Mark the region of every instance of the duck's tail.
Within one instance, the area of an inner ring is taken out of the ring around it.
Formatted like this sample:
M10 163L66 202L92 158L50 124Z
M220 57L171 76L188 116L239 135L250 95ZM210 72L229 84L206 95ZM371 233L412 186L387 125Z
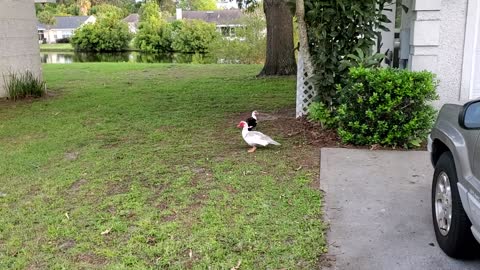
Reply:
M272 139L271 138L270 144L277 145L281 145L281 144Z

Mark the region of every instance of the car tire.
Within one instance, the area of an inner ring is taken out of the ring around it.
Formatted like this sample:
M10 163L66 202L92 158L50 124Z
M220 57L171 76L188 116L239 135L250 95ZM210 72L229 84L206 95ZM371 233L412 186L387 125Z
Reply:
M447 151L441 155L436 165L432 185L432 212L434 228L437 241L442 250L449 256L455 258L464 258L469 257L472 250L475 250L475 246L478 245L471 231L471 223L463 207L457 185L458 181L455 164L451 152ZM446 195L444 198L451 198L451 203L440 203L447 200L437 199L442 196L436 194L449 194L447 193L437 192L442 189L436 185L448 182L450 187L444 190L450 190L450 196ZM450 217L450 225L443 219L442 216ZM436 210L439 209L448 209L452 209L450 211ZM444 215L447 211L451 215ZM444 205L450 205L450 207L444 207ZM449 178L447 180L445 176Z

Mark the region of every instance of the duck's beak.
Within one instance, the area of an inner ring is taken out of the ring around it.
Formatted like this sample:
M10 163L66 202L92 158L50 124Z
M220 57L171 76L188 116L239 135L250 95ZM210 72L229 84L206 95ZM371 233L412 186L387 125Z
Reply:
M237 128L242 128L241 124L239 124L238 123Z

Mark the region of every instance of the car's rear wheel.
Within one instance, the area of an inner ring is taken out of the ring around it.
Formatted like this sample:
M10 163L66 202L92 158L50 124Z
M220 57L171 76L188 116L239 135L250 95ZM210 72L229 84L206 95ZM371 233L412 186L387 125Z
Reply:
M435 167L435 171L433 179L432 190L432 211L434 227L437 241L439 245L446 254L455 258L462 258L467 256L476 243L470 228L472 225L466 214L461 202L457 184L458 182L453 155L449 152L445 152L440 157Z

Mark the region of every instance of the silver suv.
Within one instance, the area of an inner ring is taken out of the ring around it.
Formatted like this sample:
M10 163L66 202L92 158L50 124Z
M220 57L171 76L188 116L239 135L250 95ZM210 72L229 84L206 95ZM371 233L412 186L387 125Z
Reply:
M444 105L440 111L436 122L429 137L428 149L431 154L432 163L435 168L432 187L432 211L435 233L439 245L447 255L456 258L464 257L475 249L478 253L478 242L480 242L480 119L480 100L474 100L462 106L450 104Z

